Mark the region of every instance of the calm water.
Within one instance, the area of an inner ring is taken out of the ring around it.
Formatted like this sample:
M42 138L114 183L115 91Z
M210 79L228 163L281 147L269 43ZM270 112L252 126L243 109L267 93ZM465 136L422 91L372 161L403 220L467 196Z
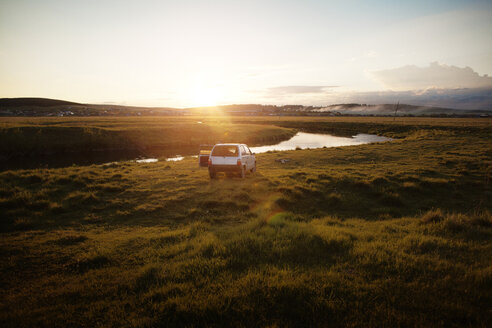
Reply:
M279 150L277 151L293 150L297 148L305 149L310 148L334 147L356 145L378 142L390 141L393 139L376 135L364 134L357 134L351 138L345 137L339 137L326 134L319 134L299 132L295 136L288 140L279 143L274 145L254 147L250 147L251 151L255 153L263 153L268 151Z
M250 147L251 151L255 153L264 153L268 151L275 151L273 150L281 151L294 150L298 148L304 149L311 148L335 147L365 144L370 143L391 141L391 138L368 134L358 134L350 138L346 137L339 137L326 134L319 134L299 132L295 136L288 140L279 143L274 145L254 147ZM184 156L177 155L174 157L165 159L168 161L179 161L184 159ZM149 162L158 161L155 159L149 159ZM191 156L195 158L199 156Z
M158 162L158 159L154 158L146 158L144 159L139 159L135 160L135 162L140 163L151 163Z
M275 150L279 151L294 150L298 148L304 149L313 148L334 147L356 145L378 142L392 141L391 138L368 134L358 134L350 138L346 137L339 137L326 134L319 134L299 132L295 136L288 140L279 143L274 145L254 147L250 147L251 151L255 153L263 153ZM135 160L139 163L148 163L157 162L158 160L154 158L148 158L146 159ZM166 161L179 161L185 158L179 154L174 157L167 158Z

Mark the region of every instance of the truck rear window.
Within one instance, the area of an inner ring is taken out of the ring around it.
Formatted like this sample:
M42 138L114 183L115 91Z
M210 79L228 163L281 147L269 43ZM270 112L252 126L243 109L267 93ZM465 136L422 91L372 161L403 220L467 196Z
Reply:
M237 157L238 155L238 150L237 146L232 146L220 145L222 146L217 146L213 149L212 156L216 156L233 157Z

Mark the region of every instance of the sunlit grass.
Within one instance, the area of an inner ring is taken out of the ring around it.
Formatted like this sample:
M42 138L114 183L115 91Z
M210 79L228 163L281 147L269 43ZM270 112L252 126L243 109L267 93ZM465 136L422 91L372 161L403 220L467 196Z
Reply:
M149 118L130 118L120 117L111 119L105 118L70 118L66 119L46 118L32 118L28 119L8 118L0 120L0 151L4 157L17 157L39 155L58 155L67 153L124 151L141 154L147 156L154 156L197 153L200 144L214 144L218 142L242 142L250 145L273 144L290 138L297 132L293 129L269 125L232 123L223 116L213 120L206 120L200 117L170 118L165 117Z
M390 131L401 138L390 143L257 154L258 173L243 180L238 178L210 180L206 170L198 168L196 159L186 158L181 162L134 163L124 162L111 165L11 171L0 173L1 251L0 278L2 282L0 321L5 326L208 326L486 326L490 319L492 271L492 231L490 175L491 159L490 128L465 123L460 128L437 124L428 129L404 128L380 121L361 123L361 129L367 129L367 124L380 124L377 129ZM328 127L313 123L314 130ZM290 158L289 162L282 164L279 158ZM355 128L356 122L343 122Z

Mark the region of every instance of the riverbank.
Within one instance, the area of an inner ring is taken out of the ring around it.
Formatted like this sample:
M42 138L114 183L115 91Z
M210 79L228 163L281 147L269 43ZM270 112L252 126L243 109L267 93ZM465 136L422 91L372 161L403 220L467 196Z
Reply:
M252 146L259 145L272 144L291 138L296 132L295 130L276 126L250 123L246 124L233 123L226 120L207 122L198 121L201 118L179 117L133 118L119 117L113 118L0 118L0 152L3 160L19 158L34 158L44 156L63 156L76 158L80 156L84 157L91 153L94 158L99 154L119 154L130 153L131 157L118 159L130 159L139 156L172 156L176 154L190 155L198 152L200 144L214 144L218 142L239 142L246 143Z
M394 138L404 138L419 131L430 131L437 127L441 130L458 131L463 134L486 130L492 125L492 119L458 119L411 117L398 118L384 117L278 117L200 116L163 116L159 117L71 117L54 118L28 117L0 118L0 170L20 168L55 167L94 163L98 164L109 162L134 159L138 157L164 157L196 154L201 144L214 144L218 142L239 142L254 146L272 145L291 138L299 131L313 133L321 133L341 137L351 137L358 134L371 134Z
M491 128L478 121L426 122L424 128L411 124L406 135L397 124L392 132L400 137L392 142L354 146L257 154L258 173L243 180L222 178L211 182L205 169L198 169L195 159L187 158L179 162L136 163L130 162L96 166L11 171L0 173L0 207L2 211L0 251L5 260L0 265L1 292L0 319L4 326L198 326L214 325L235 326L485 326L491 321L492 247L491 189L490 184L492 157ZM361 130L372 124L394 126L376 121L361 122Z

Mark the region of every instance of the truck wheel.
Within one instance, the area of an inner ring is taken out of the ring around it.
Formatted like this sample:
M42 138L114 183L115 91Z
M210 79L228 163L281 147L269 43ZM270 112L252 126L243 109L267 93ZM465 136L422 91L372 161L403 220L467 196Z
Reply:
M240 172L240 176L243 180L244 179L246 174L246 170L245 167L242 167Z
M256 162L255 162L254 166L251 170L252 173L256 173Z
M209 175L211 179L215 179L216 177L216 172L212 170L209 169Z

